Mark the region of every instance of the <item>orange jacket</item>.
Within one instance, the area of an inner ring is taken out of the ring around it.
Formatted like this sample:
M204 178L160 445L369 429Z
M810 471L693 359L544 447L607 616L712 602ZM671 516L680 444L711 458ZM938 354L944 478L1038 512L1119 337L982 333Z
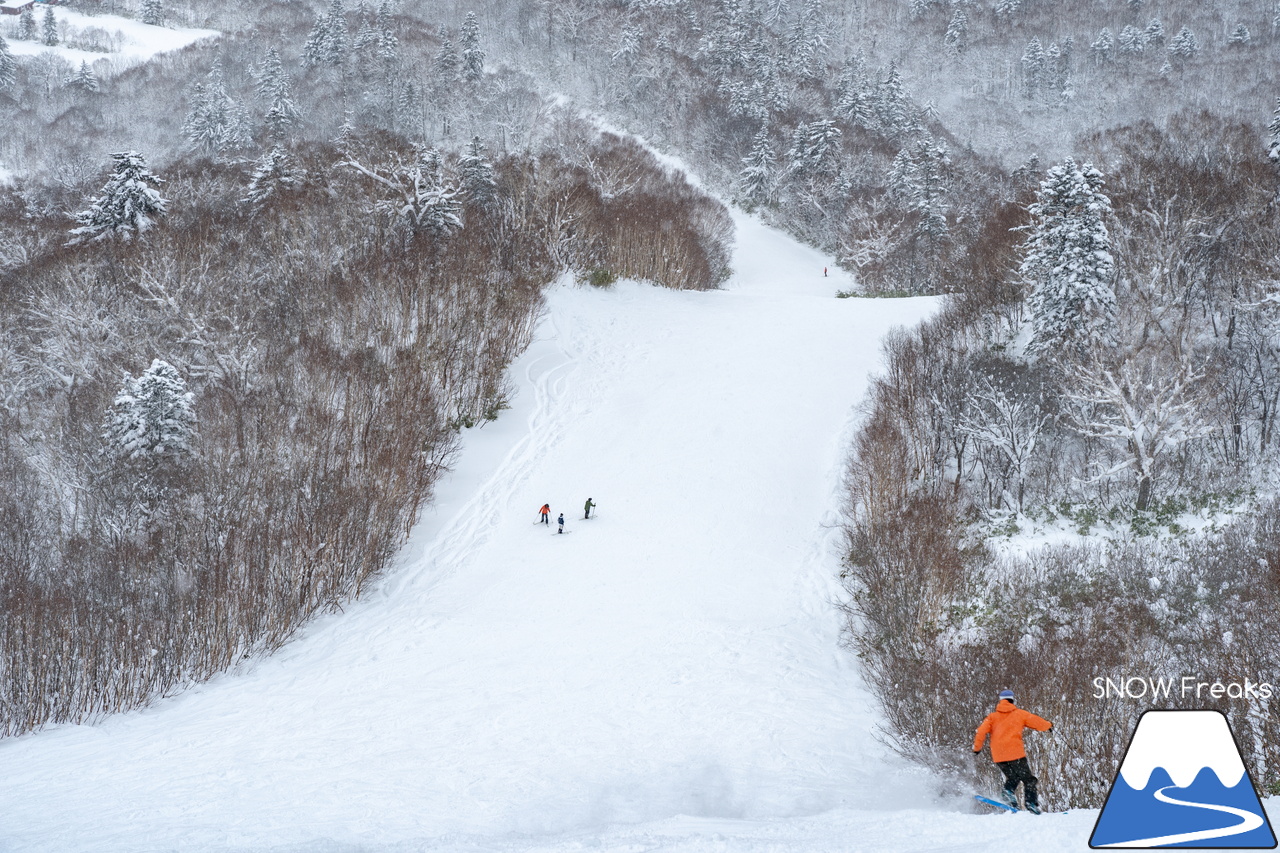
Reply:
M544 505L540 508L539 513L544 515L549 514L550 510L549 505Z
M977 730L974 742L974 752L980 751L988 735L991 739L991 752L992 760L998 763L1024 758L1026 754L1023 742L1023 728L1031 728L1038 731L1048 731L1053 725L1043 718L1017 707L1012 701L1005 699L999 702L995 711L987 716Z

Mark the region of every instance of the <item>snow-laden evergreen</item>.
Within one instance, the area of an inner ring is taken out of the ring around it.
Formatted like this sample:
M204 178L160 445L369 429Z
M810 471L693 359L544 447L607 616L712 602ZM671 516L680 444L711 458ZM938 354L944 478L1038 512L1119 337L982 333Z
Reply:
M47 46L55 46L59 44L61 40L58 25L55 14L52 8L46 8L41 28L41 42Z
M162 26L165 18L165 13L162 0L143 0L141 7L141 19L143 23L153 26Z
M34 41L37 37L37 26L34 14L34 4L29 5L20 12L18 24L15 34L15 39L23 41Z
M247 204L254 209L261 208L281 192L294 189L300 185L301 179L296 166L287 151L278 145L263 155L256 164L243 200Z
M166 361L155 359L143 373L136 377L127 377L116 397L108 416L103 435L108 454L117 459L139 462L163 459L178 459L192 454L197 422L194 407L194 396L177 370Z
M220 61L215 61L204 82L193 85L189 100L191 107L182 125L182 132L190 148L210 156L243 149L252 143L251 122L247 109L232 98L226 90Z
M268 107L264 120L269 138L277 143L286 141L301 121L301 114L292 94L292 80L285 70L276 47L268 50L261 66L256 70L256 91L258 98Z
M1271 121L1268 126L1268 157L1274 163L1280 164L1280 97L1277 97L1276 104Z
M16 62L6 40L0 35L0 90L10 89L14 84L16 79Z
M66 79L65 83L67 87L90 93L99 91L99 82L92 69L86 61L82 61L78 70Z
M459 159L462 195L469 203L482 210L492 210L497 202L497 189L492 164L479 137L474 135L465 152Z
M468 12L461 27L460 36L462 75L466 80L473 82L478 81L484 74L485 53L480 46L480 35L478 19L475 12Z
M1029 208L1032 218L1020 268L1021 275L1032 289L1028 301L1031 313L1032 337L1027 352L1046 353L1082 346L1101 337L1116 304L1113 284L1115 265L1105 218L1111 209L1110 201L1103 191L1104 179L1100 171L1088 163L1079 167L1071 157L1049 170L1035 201Z
M168 201L160 196L159 187L164 181L149 171L144 156L134 150L112 155L114 165L110 176L97 197L92 199L88 208L78 213L75 218L79 226L71 231L71 244L117 238L128 241L145 233L167 211Z
M742 197L752 203L768 203L772 196L774 180L774 168L775 158L767 126L762 126L754 138L751 152L742 160L743 166L739 174L739 186Z

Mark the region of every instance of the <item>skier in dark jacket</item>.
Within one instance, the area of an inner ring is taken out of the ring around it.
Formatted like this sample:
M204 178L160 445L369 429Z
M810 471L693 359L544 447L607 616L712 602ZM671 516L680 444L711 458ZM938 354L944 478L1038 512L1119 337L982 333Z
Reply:
M973 747L975 754L980 753L988 735L991 735L991 757L1006 778L1001 798L1013 808L1017 808L1016 790L1019 783L1023 784L1026 809L1034 814L1039 814L1037 779L1031 772L1023 743L1024 728L1040 731L1052 730L1052 723L1015 705L1013 691L1005 689L1000 692L996 710L987 716L976 732Z
M591 510L596 506L590 498L588 498L585 503L584 508L584 520L589 518Z
M564 533L564 516L561 512L558 518L558 533Z

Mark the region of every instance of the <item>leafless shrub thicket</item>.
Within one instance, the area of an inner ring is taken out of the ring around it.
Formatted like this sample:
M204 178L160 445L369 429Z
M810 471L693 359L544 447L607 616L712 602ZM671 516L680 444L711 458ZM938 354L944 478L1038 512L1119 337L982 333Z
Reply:
M1265 476L1275 462L1274 395L1280 371L1280 317L1274 307L1278 237L1272 210L1276 180L1259 146L1260 132L1199 114L1176 121L1167 132L1141 125L1093 139L1095 160L1107 170L1119 275L1117 309L1105 344L1079 357L1027 360L1015 344L1026 318L1016 282L1018 223L1009 206L999 208L954 275L964 296L920 328L888 338L885 374L875 382L848 470L848 635L887 714L886 734L903 753L947 773L966 788L991 769L970 759L971 734L1001 688L1013 686L1023 703L1055 722L1054 734L1035 739L1033 760L1046 776L1045 791L1054 808L1100 804L1137 715L1147 707L1218 707L1229 714L1257 781L1280 791L1276 722L1259 696L1211 698L1208 694L1138 699L1096 698L1094 678L1191 678L1207 682L1274 682L1280 659L1275 608L1280 601L1280 578L1275 571L1280 504L1246 495L1275 487ZM1085 532L1100 524L1129 531L1122 540L997 558L983 542L1002 525L1056 516ZM1225 527L1187 536L1182 513L1216 505L1238 510Z
M502 158L495 165L496 204L462 206L463 227L446 235L410 234L378 206L384 187L340 163L355 156L377 159L397 151L394 138L362 136L341 153L322 146L295 151L296 182L257 206L245 203L245 168L187 160L165 174L171 214L141 240L65 247L68 220L28 204L40 195L32 186L4 198L4 228L13 263L0 282L0 564L0 733L10 735L135 707L277 647L308 619L358 596L400 545L453 451L458 428L497 416L506 399L505 367L529 342L545 288L571 260L595 253L615 270L676 287L713 287L723 273L725 213L659 167L654 159L615 140L582 140L583 150L628 171L635 183L606 193L600 179L551 155ZM198 434L190 459L144 461L145 471L118 464L104 446L103 422L124 377L136 374L154 358L164 358L184 376L195 397ZM614 245L638 206L643 210L625 244ZM645 252L669 259L665 266L644 267Z

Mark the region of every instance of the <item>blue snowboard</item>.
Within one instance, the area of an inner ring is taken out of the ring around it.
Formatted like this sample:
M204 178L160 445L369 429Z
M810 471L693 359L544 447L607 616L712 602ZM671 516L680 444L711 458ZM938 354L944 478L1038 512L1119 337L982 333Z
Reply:
M1015 813L1019 812L1020 810L1005 803L997 800L978 795L974 795L974 799L980 802L1008 812Z

